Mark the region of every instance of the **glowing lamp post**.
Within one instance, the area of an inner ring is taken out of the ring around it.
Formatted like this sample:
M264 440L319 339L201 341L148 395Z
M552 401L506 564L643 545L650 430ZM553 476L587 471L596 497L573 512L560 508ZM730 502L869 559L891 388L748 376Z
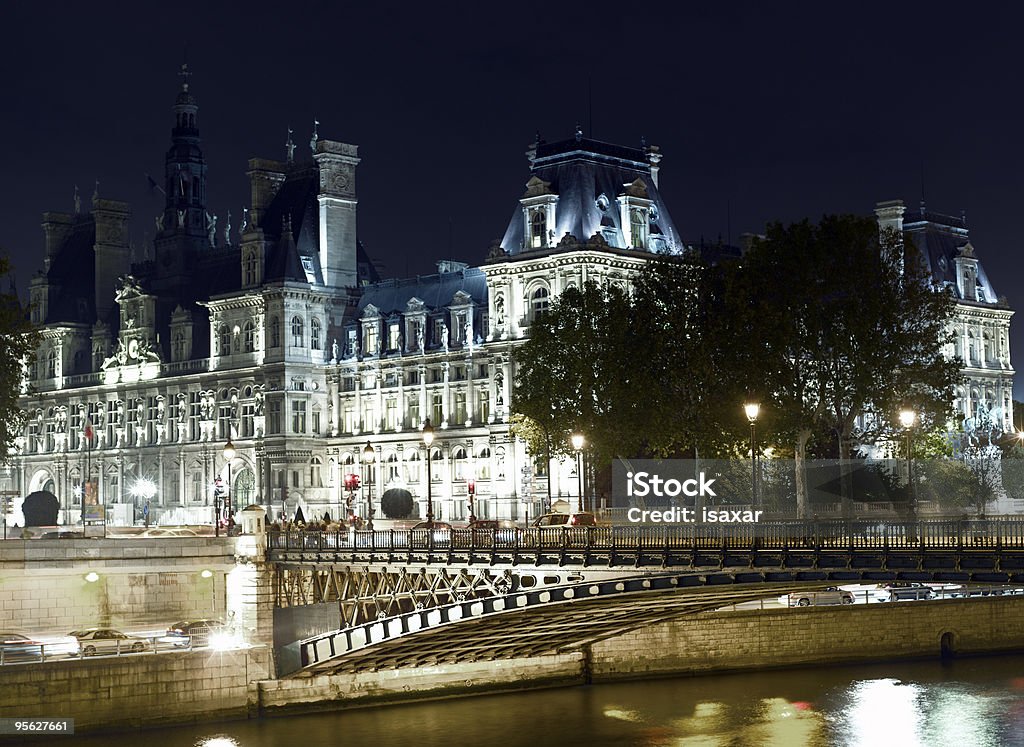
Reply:
M905 431L908 485L908 499L910 503L910 507L916 520L916 495L913 484L912 475L911 432L916 420L916 413L912 410L908 408L900 411L899 416L899 422Z
M744 411L750 425L750 432L752 467L752 503L756 509L758 505L757 482L756 430L756 422L759 415L760 405L755 402L750 402L744 405Z
M373 517L375 512L373 506L372 488L373 482L373 472L376 455L374 448L368 440L362 452L363 461L367 466L368 471L367 486L368 514L368 522L367 527L371 532L373 529Z
M223 455L227 465L227 487L226 485L227 496L225 502L225 506L229 508L231 516L235 513L235 508L233 502L233 490L231 470L232 470L232 463L236 455L236 450L229 436L229 438L223 450Z
M585 439L582 433L577 431L572 434L570 439L572 446L576 452L578 487L578 511L583 513L583 493L582 470L582 450L585 444Z
M432 502L431 448L434 438L434 431L429 418L425 420L422 432L422 437L426 450L427 478L427 527L432 529L434 517Z

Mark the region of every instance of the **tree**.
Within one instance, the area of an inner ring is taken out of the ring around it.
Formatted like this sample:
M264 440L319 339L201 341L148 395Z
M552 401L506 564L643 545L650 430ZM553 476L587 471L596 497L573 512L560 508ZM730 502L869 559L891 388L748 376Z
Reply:
M27 414L20 409L18 402L26 367L33 361L40 338L38 331L30 321L13 290L0 294L0 446L3 450L3 457L10 453L17 437L23 428ZM9 259L0 256L0 275L11 273Z
M812 437L830 430L837 434L842 468L842 493L847 506L852 489L849 462L855 436L867 441L892 433L892 419L899 406L912 405L925 427L945 422L959 372L959 361L945 359L943 352L954 300L933 286L917 250L892 235L881 236L874 220L855 216L825 216L819 224L770 225L764 238L756 242L740 263L723 266L716 307L719 329L709 338L726 377L767 403L775 418L774 430L794 444L798 514L808 515L805 460Z
M601 287L590 281L581 288L569 287L552 304L548 312L532 322L528 339L515 353L516 375L512 409L533 421L532 427L544 434L551 452L566 453L570 434L577 429L585 434L590 458L600 465L607 465L615 455L636 453L643 441L642 378L645 370L633 338L630 301L624 291L615 286Z

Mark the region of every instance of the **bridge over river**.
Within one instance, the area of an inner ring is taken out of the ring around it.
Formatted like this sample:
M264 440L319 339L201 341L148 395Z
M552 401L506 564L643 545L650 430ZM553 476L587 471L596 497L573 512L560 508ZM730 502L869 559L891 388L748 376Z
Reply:
M326 672L361 671L461 661L525 657L569 651L652 624L771 595L841 583L906 581L969 584L1024 584L1024 519L994 519L977 521L853 522L772 522L732 525L691 524L550 529L449 529L270 532L267 551L273 574L274 638L280 675L307 676Z

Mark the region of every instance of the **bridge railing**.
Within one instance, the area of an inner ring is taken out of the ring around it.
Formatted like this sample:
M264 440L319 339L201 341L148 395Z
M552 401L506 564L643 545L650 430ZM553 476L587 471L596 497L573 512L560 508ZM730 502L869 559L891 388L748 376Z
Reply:
M442 550L541 550L614 549L633 550L688 549L693 551L744 550L786 550L790 549L883 551L888 549L955 550L997 550L1005 547L1024 548L1024 519L999 519L983 520L932 520L915 522L845 521L775 522L732 524L679 524L581 527L477 529L455 528L364 530L270 530L269 549L298 551L435 549Z

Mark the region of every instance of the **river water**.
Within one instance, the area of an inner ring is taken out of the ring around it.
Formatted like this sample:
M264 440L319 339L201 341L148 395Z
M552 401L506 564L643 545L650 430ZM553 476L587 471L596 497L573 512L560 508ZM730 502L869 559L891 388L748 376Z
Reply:
M907 662L653 680L475 697L405 705L107 735L25 742L35 745L73 744L77 747L246 747L396 746L593 747L604 745L647 747L1024 747L1024 655L962 659L951 662Z

